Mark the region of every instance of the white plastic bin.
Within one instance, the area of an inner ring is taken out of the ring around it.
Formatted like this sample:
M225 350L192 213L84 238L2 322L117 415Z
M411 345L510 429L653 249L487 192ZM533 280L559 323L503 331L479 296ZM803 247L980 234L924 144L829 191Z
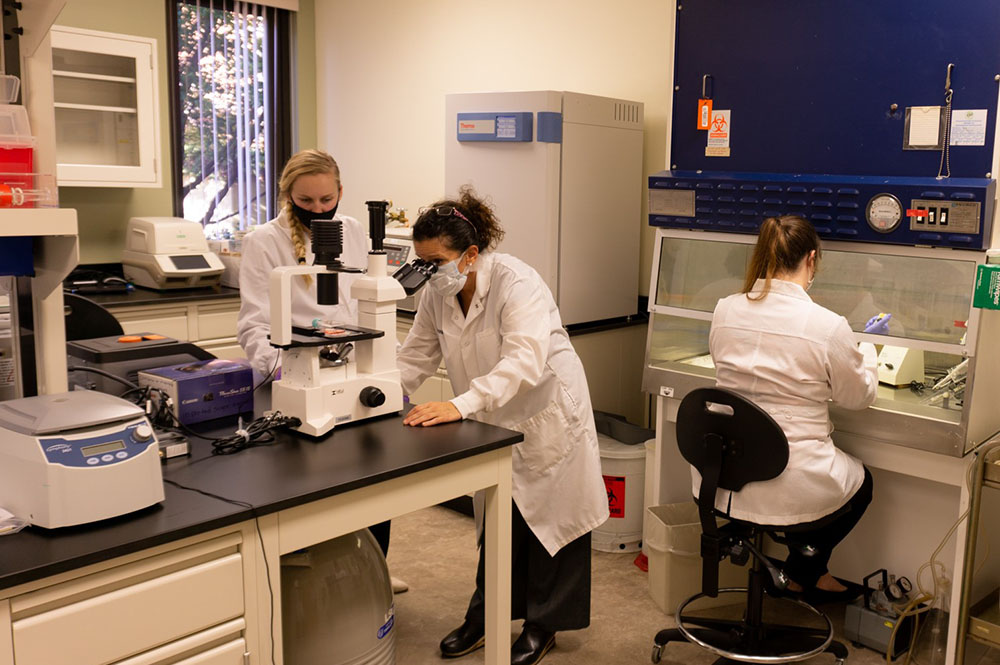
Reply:
M702 571L700 548L701 526L699 520L697 505L693 502L660 505L648 507L645 546L647 550L649 591L657 605L668 615L674 615L680 603L689 597L701 591ZM720 563L719 576L719 587L746 587L748 568L733 565L728 559ZM705 598L698 601L699 609L734 603L734 596L729 593L729 597Z
M648 529L647 523L650 519L648 510L651 506L655 505L657 500L653 495L655 484L657 469L655 462L656 440L654 437L644 442L645 456L644 493L643 510L643 529L644 537L641 549L648 559L649 553L645 535Z
M646 453L643 445L627 445L599 432L598 436L603 477L608 494L610 517L592 532L592 549L605 552L636 552L640 550L643 533L643 513Z

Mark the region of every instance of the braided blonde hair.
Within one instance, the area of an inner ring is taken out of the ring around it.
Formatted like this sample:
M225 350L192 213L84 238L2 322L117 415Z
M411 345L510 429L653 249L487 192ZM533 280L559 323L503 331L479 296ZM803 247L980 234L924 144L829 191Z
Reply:
M295 256L299 263L304 263L306 255L306 238L308 231L295 214L292 207L291 190L296 180L303 175L332 174L339 190L341 186L340 170L336 162L328 153L313 149L299 151L288 160L279 179L279 201L282 201L282 209L289 223ZM312 279L310 275L302 275L307 286L311 285Z

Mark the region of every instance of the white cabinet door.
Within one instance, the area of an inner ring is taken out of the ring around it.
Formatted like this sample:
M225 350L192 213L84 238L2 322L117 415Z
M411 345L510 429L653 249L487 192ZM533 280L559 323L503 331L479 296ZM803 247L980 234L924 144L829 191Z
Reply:
M158 101L155 39L57 26L51 28L53 89L55 113L57 177L60 186L161 187L161 176L157 158L159 151Z

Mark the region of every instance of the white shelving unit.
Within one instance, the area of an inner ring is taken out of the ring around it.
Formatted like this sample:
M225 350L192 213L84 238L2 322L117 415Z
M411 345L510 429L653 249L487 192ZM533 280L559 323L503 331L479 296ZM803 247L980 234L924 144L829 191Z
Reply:
M65 392L68 388L62 286L62 281L77 264L79 259L77 217L74 209L0 209L0 242L13 237L33 237L34 273L32 280L32 297L34 312L34 330L38 331L35 340L35 356L39 395Z
M157 158L159 143L156 55L156 39L57 26L51 29L52 65L56 135L57 178L59 186L155 187L161 185L161 172Z

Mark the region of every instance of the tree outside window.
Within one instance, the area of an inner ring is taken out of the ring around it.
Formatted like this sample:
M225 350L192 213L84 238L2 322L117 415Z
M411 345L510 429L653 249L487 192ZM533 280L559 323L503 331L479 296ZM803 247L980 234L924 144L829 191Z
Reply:
M202 1L175 1L176 28L175 107L175 209L182 217L202 223L208 237L228 237L249 226L265 222L275 215L277 168L288 156L287 124L288 86L278 75L289 62L286 12L245 2Z

